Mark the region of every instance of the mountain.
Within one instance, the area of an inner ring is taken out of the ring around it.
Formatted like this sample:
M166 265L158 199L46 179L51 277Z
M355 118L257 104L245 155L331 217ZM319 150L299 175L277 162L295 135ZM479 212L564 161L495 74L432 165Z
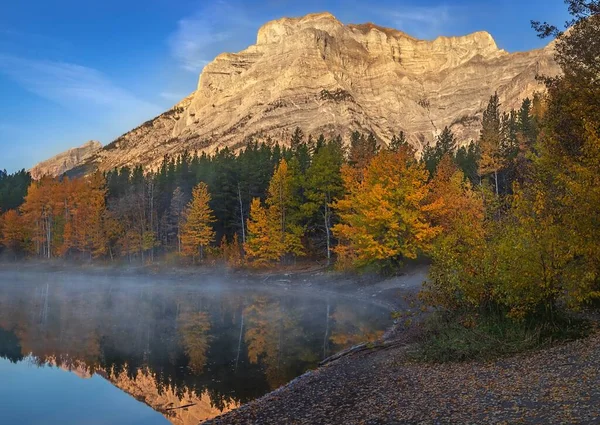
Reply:
M70 149L36 165L29 170L34 179L39 179L44 176L47 175L54 177L58 176L82 164L102 148L102 144L97 141L89 141L79 147Z
M536 80L536 74L555 75L560 71L554 60L553 43L542 49L527 52L509 53L498 48L490 33L480 32L460 37L439 37L431 41L419 40L400 31L371 24L345 25L328 12L297 18L285 18L267 23L259 30L256 44L239 53L223 53L204 68L195 92L168 111L120 137L89 158L80 170L103 169L139 164L156 168L165 154L176 154L185 150L210 152L227 146L234 150L242 147L248 138L287 142L297 126L307 134L330 136L340 134L347 140L352 131L372 132L381 143L387 143L395 132L404 131L413 145L419 150L433 141L444 126L450 126L460 141L465 142L478 137L481 114L490 96L497 90L504 109L517 108L524 98L544 89Z

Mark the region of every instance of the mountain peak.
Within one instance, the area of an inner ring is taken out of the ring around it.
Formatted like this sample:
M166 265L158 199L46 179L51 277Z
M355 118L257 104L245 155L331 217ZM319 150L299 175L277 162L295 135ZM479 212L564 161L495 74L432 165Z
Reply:
M186 150L210 152L227 147L234 151L243 147L248 139L286 143L297 126L307 135L331 137L341 135L346 141L353 131L371 132L384 144L401 130L418 150L433 142L440 130L447 126L452 129L460 142L467 142L479 136L482 110L492 94L497 91L504 108L519 107L522 100L540 88L536 80L537 74L556 75L559 71L550 48L512 54L499 49L491 35L484 31L462 36L441 36L433 40L419 40L398 30L371 23L345 25L329 13L318 13L302 17L278 19L267 23L258 30L257 43L238 53L223 53L203 69L196 92L175 107L124 135L94 155L93 162L103 170L140 164L153 168L157 167L165 154L176 155Z
M261 45L275 43L279 43L285 37L291 35L308 28L317 29L321 29L327 31L344 26L335 16L328 12L310 14L300 17L290 18L286 17L271 21L265 24L259 29L257 37L257 45Z
M54 177L59 176L83 163L93 155L102 149L102 145L99 141L91 140L78 147L72 148L38 164L33 167L30 171L32 177L37 180L45 176L49 176Z

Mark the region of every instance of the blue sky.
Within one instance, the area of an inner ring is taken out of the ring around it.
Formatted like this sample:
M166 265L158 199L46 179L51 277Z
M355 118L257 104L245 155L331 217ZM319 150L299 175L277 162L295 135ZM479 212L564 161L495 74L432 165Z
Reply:
M254 43L258 28L267 21L284 16L297 16L327 10L346 23L372 22L396 28L417 37L430 39L440 35L461 35L480 30L490 31L500 47L510 51L526 50L543 46L547 41L539 40L530 28L530 19L562 23L568 18L563 0L463 0L451 1L429 0L320 0L270 0L256 1L222 0L20 0L3 2L0 18L0 169L11 171L32 166L41 160L91 139L99 140L105 145L123 133L167 109L195 89L201 68L222 51L239 51Z

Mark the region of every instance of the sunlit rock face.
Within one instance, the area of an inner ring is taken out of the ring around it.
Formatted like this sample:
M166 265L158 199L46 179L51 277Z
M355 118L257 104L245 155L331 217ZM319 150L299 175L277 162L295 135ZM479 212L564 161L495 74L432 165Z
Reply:
M70 149L36 165L30 170L32 177L37 180L44 176L56 177L82 164L102 148L102 144L97 141L88 141L88 142L79 147Z
M96 155L92 162L102 169L135 164L157 166L165 154L176 154L186 149L211 152L226 146L236 150L249 138L287 142L295 128L299 127L307 134L331 136L341 134L346 140L353 130L372 131L382 144L388 142L394 133L403 130L418 149L431 142L445 126L450 126L462 143L478 137L481 113L490 97L497 90L504 109L517 108L524 98L544 89L535 79L538 74L555 75L560 71L553 59L553 47L521 53L509 53L498 48L490 33L479 32L461 37L440 37L431 41L418 40L399 31L371 24L345 25L328 12L297 18L286 18L267 23L259 30L256 43L242 52L221 54L202 71L196 91L173 109L120 138Z
M172 387L161 387L153 373L148 370L138 370L137 375L131 378L126 372L109 375L110 382L135 398L145 403L162 414L174 425L195 425L236 408L240 405L229 401L220 407L214 406L208 394L198 395L188 390L182 393L178 392Z

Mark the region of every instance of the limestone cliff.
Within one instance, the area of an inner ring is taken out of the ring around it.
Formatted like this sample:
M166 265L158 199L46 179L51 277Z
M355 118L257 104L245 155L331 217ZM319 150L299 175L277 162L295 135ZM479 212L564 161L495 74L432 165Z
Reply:
M47 175L54 177L58 176L80 165L90 158L94 154L98 152L102 148L102 144L97 141L89 141L79 147L70 149L36 165L31 169L29 171L34 179L39 179L44 176Z
M241 52L221 54L202 71L196 91L173 109L123 136L96 154L87 165L107 169L117 166L137 164L156 166L165 154L176 154L186 149L210 152L222 147L239 148L249 137L286 142L295 128L300 127L305 133L348 136L353 130L372 131L383 144L389 141L393 134L403 130L418 149L431 142L444 126L450 126L462 142L477 138L480 126L480 116L490 96L497 90L504 109L518 107L524 98L543 88L535 79L537 74L556 75L559 70L553 59L553 46L527 52L509 53L498 48L490 33L479 32L461 37L440 37L432 41L418 40L399 31L371 24L344 25L328 12L297 18L286 18L267 23L259 30L256 44Z

